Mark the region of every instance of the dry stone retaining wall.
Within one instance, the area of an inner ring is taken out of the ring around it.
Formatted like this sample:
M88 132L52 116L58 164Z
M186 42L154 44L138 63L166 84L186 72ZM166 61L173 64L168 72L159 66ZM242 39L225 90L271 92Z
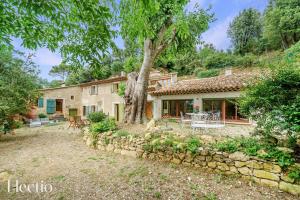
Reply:
M95 141L89 134L85 134L84 139L87 145L92 146L100 150L113 152L128 156L174 163L197 168L203 168L228 175L233 174L240 174L243 178L251 180L259 184L280 189L281 190L300 196L300 185L296 183L285 174L282 169L277 163L260 159L256 157L250 157L241 152L236 152L231 154L224 152L219 152L208 147L200 147L198 153L194 155L189 152L181 153L183 152L176 153L171 150L151 152L146 152L143 147L147 142L145 138L137 137L116 137L109 133L100 134Z

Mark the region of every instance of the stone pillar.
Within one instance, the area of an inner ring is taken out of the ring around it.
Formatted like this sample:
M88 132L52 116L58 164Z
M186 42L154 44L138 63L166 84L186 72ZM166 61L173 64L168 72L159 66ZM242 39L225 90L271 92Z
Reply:
M153 118L156 120L161 119L162 105L162 101L159 97L155 97L153 101Z

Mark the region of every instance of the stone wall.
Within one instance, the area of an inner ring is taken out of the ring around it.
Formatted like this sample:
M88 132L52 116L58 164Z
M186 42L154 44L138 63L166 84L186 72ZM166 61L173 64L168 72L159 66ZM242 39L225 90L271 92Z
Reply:
M266 186L272 187L300 196L300 185L296 183L285 174L280 166L275 162L263 160L256 157L250 157L241 152L236 152L231 154L224 152L219 152L208 147L200 147L197 154L194 155L189 152L175 152L171 150L148 152L144 150L144 145L147 144L147 138L141 137L134 137L130 136L126 137L117 137L112 134L112 132L108 132L99 135L97 139L93 139L88 133L84 133L84 139L87 145L96 148L100 150L113 152L128 156L174 163L197 168L203 168L220 173L223 173L228 175L233 174L239 174L244 178Z

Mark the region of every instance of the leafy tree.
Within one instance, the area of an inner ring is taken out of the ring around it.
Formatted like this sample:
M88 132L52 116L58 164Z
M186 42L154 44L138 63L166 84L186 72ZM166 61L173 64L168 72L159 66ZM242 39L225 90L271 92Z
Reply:
M296 61L299 60L300 43L298 42L295 46L286 52L286 59L281 62L281 67L272 70L272 72L263 77L250 87L246 91L240 102L241 110L250 117L257 121L257 131L268 138L278 135L290 136L295 137L295 135L300 133L300 89L300 68L296 66L300 64Z
M185 12L185 7L188 2L187 0L151 0L147 1L125 0L120 0L120 19L121 33L123 37L133 41L137 41L141 44L143 51L143 60L138 77L131 76L126 87L125 98L126 104L125 116L129 116L127 113L131 113L129 118L125 118L124 120L132 123L136 122L141 123L144 114L146 97L146 90L148 85L148 81L150 69L161 54L167 49L173 47L175 48L178 44L193 46L199 41L200 34L208 28L208 22L213 18L205 11L198 8L194 11L190 13Z
M61 86L63 83L63 81L61 80L53 80L49 83L48 87L52 88L61 87Z
M23 46L27 48L33 49L44 46L52 50L59 48L63 56L66 60L71 62L72 66L79 66L87 64L91 66L100 66L100 62L104 54L107 50L111 43L111 38L114 33L111 29L112 17L110 13L110 9L107 1L91 0L82 1L74 0L51 0L45 1L37 0L33 1L21 0L2 0L0 3L0 46L6 45L11 43L10 38L13 37L21 38L23 42Z
M64 82L65 80L65 79L68 75L72 69L71 66L68 65L64 62L63 62L60 64L52 67L49 73L49 75L53 76L57 76L61 78Z
M300 40L300 14L299 16L300 10L300 0L270 0L264 16L264 34L263 32L265 42L268 49L277 49L281 48L286 49Z
M12 49L6 48L0 48L0 112L0 127L4 122L12 125L13 116L17 114L25 114L31 103L35 101L38 95L37 89L39 86L37 80L37 72L36 67L32 62L30 57L26 57L22 54L17 55L19 58L14 57Z
M251 8L243 10L238 16L234 18L234 20L230 23L228 31L228 35L231 39L235 52L236 52L243 55L244 54L250 52L255 52L256 47L261 37L262 30L262 26L260 13L256 10L252 8Z

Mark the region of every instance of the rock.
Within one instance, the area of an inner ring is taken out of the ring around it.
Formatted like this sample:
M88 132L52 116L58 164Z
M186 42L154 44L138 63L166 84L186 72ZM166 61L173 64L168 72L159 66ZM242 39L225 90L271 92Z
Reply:
M216 166L216 162L209 162L207 163L208 167L212 168L216 168L217 164Z
M173 158L171 161L172 163L179 164L181 163L181 160L176 158Z
M229 170L234 173L237 173L238 171L236 167L232 166L228 167L231 168Z
M253 174L254 176L265 179L273 180L278 181L280 180L278 175L273 173L267 172L263 170L258 170L254 169Z
M289 183L287 183L283 181L282 180L279 184L279 189L293 194L296 195L300 195L300 185L296 185Z
M280 173L282 171L280 166L269 163L264 163L263 165L264 169L270 172L276 173Z
M221 170L222 171L229 171L229 166L227 164L218 162L217 165L219 166L217 168Z
M245 161L249 160L249 157L242 152L236 152L229 155L229 157L230 159L238 161Z
M243 167L241 168L236 169L242 174L245 175L252 175L252 174L251 170L247 167Z
M214 161L223 162L223 156L221 155L214 155L213 158Z
M260 182L261 184L267 186L271 187L275 187L278 188L278 184L279 186L278 182L265 179L261 179Z
M108 144L106 148L106 151L114 151L114 146L112 144Z
M146 130L146 131L150 131L151 130L155 127L156 127L156 121L153 119L152 119L147 123Z
M277 147L277 149L286 153L290 153L289 154L294 152L294 150L286 147Z
M257 155L259 156L263 156L267 155L267 152L265 150L261 149L262 150L257 151Z
M285 182L294 183L295 180L289 177L288 175L282 174L281 177L281 179L285 181Z
M123 155L135 158L137 157L137 152L135 151L121 150L120 154L121 152L121 155Z
M247 165L247 163L246 162L236 161L235 162L235 166L239 168Z
M247 167L255 169L263 169L263 167L262 163L258 163L257 161L251 160L249 161L247 161Z
M212 156L207 156L206 155L205 160L209 162L210 161L212 160Z
M86 145L90 147L94 146L93 145L93 139L90 137L89 136L86 140Z

